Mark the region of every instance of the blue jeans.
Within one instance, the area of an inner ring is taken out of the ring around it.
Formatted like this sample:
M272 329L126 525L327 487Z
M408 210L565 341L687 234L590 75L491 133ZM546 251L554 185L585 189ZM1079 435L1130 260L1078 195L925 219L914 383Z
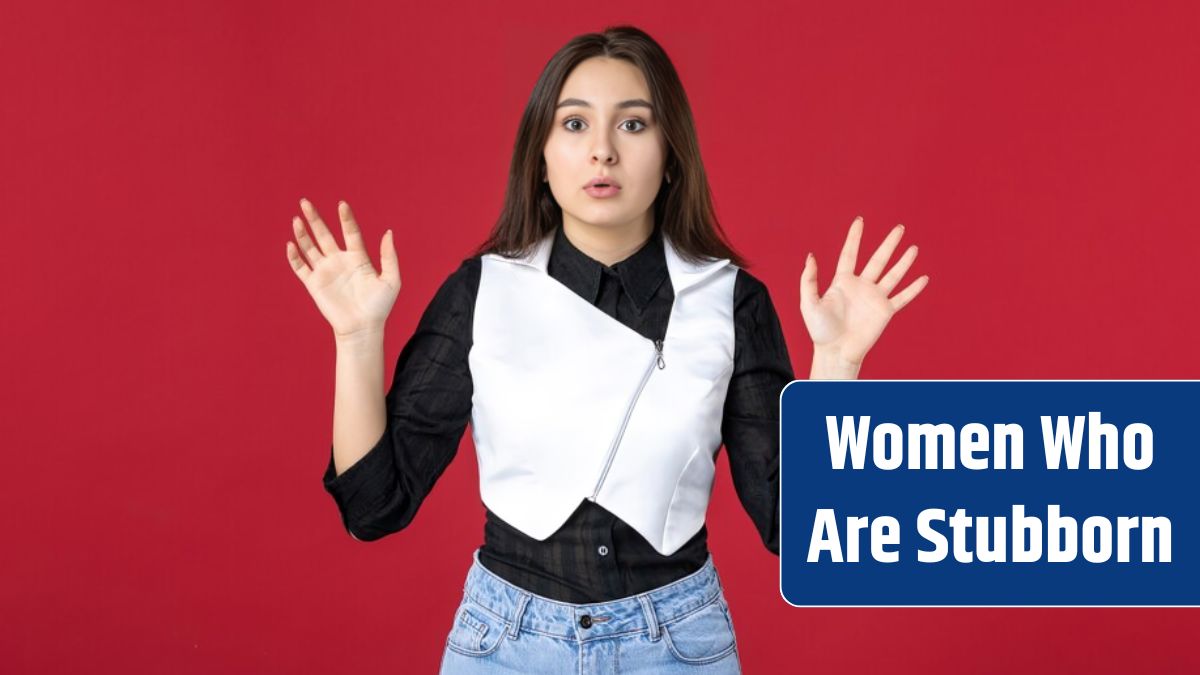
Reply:
M440 672L444 675L487 673L560 673L573 675L643 673L741 674L732 620L711 556L700 570L679 580L641 594L607 602L584 604L566 603L531 594L491 573L480 564L477 549L464 588L464 594L446 643Z

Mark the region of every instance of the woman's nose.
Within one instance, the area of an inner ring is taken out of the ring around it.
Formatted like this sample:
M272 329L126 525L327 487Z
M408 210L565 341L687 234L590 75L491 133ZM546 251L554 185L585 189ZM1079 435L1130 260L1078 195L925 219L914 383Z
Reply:
M606 164L612 164L615 160L615 153L607 149L604 149L593 152L593 159L598 160Z
M599 143L593 149L593 160L597 160L609 165L614 162L616 158L616 154L611 143L609 143L607 138L601 138Z

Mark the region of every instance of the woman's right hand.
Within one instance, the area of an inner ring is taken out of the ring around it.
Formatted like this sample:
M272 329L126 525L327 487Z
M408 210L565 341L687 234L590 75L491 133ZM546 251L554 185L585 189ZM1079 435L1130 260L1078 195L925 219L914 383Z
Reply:
M371 330L382 330L401 287L397 257L390 228L384 235L380 244L382 274L377 274L366 251L361 233L347 203L339 201L339 217L346 249L342 250L312 205L304 198L299 203L316 239L316 243L310 238L300 217L293 217L293 227L296 243L287 242L287 256L293 270L305 286L322 314L332 327L336 338L351 337ZM307 261L299 255L302 250Z

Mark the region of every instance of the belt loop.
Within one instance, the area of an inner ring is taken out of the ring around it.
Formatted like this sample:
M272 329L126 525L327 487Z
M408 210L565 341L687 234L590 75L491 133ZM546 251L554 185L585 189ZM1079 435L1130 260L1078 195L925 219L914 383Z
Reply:
M643 612L649 629L649 639L653 642L658 640L660 636L659 625L654 610L653 605L649 597L645 595L639 595L637 598L642 607Z
M508 637L513 640L518 639L520 627L523 619L523 614L532 595L526 593L522 593L518 602L517 608L510 628Z

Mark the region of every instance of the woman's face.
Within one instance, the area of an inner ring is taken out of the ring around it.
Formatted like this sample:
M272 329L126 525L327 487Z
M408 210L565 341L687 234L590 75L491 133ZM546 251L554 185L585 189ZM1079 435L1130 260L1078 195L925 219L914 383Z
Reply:
M663 181L666 150L665 139L652 109L649 89L640 70L629 61L595 56L578 64L565 81L559 96L553 125L544 149L548 180L552 194L563 211L564 224L582 224L595 227L617 228L645 226L647 230L653 227L653 203ZM595 176L609 177L621 187L608 197L589 194L584 187Z

